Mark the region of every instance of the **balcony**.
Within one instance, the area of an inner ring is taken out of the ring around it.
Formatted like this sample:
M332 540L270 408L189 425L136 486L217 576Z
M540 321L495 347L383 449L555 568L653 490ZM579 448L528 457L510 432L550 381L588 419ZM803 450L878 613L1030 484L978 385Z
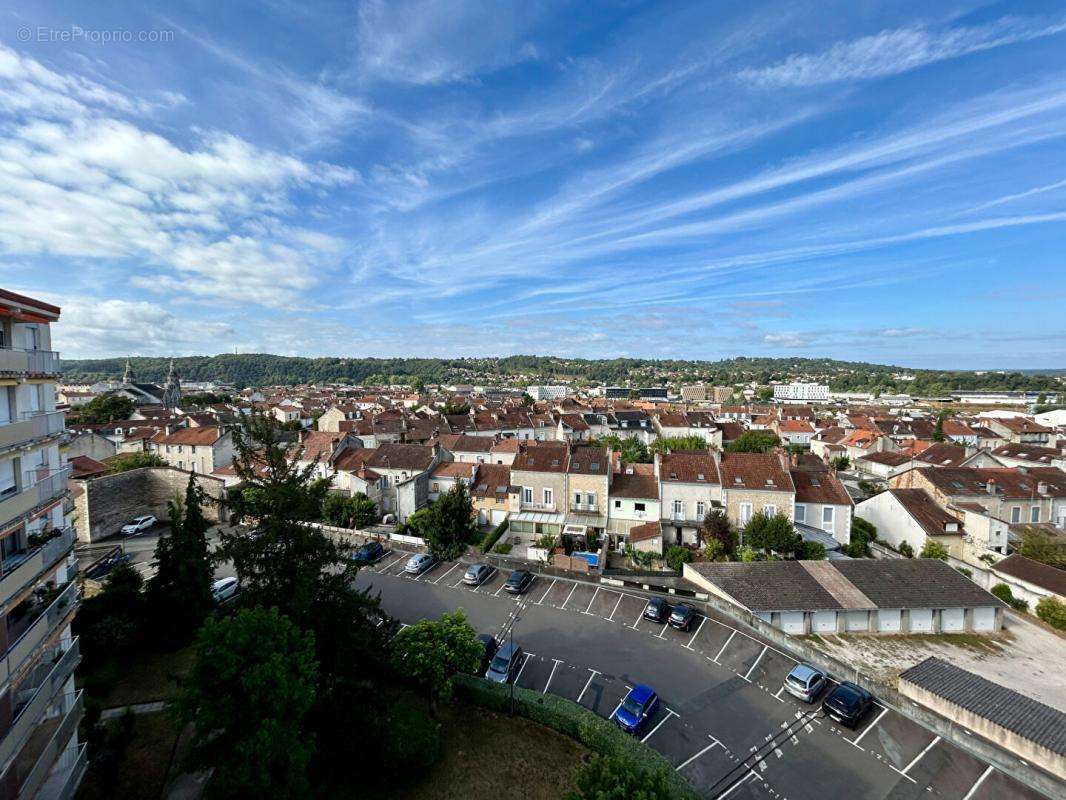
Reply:
M66 493L68 480L71 473L71 467L67 466L57 469L47 469L28 471L24 473L22 487L8 492L3 500L0 500L0 521L7 522L16 519Z
M53 538L40 545L10 556L0 563L0 603L4 603L10 598L37 581L44 572L56 564L69 553L75 542L75 532L73 528L64 528Z
M20 786L18 797L25 798L60 797L69 795L39 792L43 786L59 787L66 784L69 777L76 769L80 747L69 753L65 753L77 730L77 726L83 714L83 696L81 691L67 691L59 697L47 716L40 723L22 749L9 769L14 770L13 783Z
M530 501L528 502L523 500L520 507L524 510L548 512L554 512L556 509L554 502L550 503L536 502Z
M80 595L77 585L72 580L46 605L42 603L25 615L10 633L12 642L7 651L0 659L0 687L6 686L11 676L17 675L37 650L56 630L64 621L70 618L79 605Z
M60 411L47 412L41 411L33 411L21 413L17 419L4 423L0 423L0 450L32 442L39 439L60 434L64 429L64 412Z
M86 744L81 744L76 751L73 761L69 766L57 766L56 770L50 775L38 794L35 800L70 800L74 797L83 778L87 767ZM26 794L21 796L30 797L31 795Z
M53 700L62 689L80 661L80 650L79 639L75 638L65 645L59 642L42 654L39 662L12 691L13 713L11 725L0 743L0 764L8 765L14 757L19 754L37 729Z
M5 347L0 349L0 372L27 374L45 374L50 375L59 373L59 356L57 352L42 350Z
M571 503L570 510L575 513L598 513L598 507L596 503Z

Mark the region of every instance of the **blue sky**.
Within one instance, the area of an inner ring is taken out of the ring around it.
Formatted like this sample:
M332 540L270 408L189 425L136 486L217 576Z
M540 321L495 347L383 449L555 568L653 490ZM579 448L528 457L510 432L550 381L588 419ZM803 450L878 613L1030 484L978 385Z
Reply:
M1066 10L1061 3L792 3L394 2L93 4L12 1L0 13L0 273L4 285L63 305L55 344L67 357L244 352L348 356L537 354L711 358L739 355L828 356L930 368L1066 367Z

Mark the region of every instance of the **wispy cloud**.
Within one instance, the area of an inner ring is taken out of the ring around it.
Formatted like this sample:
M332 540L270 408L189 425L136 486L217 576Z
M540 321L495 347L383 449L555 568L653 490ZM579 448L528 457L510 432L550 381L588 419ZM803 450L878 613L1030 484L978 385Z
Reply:
M950 28L936 31L925 28L906 28L883 31L851 41L838 43L827 50L817 54L793 54L781 62L767 67L742 70L738 75L744 80L767 86L810 86L852 80L863 80L899 74L930 64L994 48L1055 35L1066 31L1066 20L1005 17L995 22L978 26Z

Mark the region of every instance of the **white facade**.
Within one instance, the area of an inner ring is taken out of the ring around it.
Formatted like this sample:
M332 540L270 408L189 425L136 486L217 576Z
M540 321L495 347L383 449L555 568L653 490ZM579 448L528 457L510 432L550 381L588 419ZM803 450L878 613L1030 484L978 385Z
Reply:
M535 401L560 399L566 396L568 392L568 387L559 385L538 385L536 386L529 386L526 391Z
M811 383L791 383L774 386L774 399L786 402L796 402L829 401L829 386Z

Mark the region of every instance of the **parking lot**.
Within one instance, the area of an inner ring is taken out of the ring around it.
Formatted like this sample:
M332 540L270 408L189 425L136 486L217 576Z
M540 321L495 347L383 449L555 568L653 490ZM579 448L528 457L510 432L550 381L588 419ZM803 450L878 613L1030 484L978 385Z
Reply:
M818 705L806 705L782 690L782 680L797 662L786 653L732 626L728 620L701 609L686 632L642 618L647 598L615 587L540 575L517 601L503 589L509 573L501 569L476 588L463 585L466 564L442 562L416 577L403 572L409 554L396 552L360 572L359 583L380 590L385 610L405 623L462 607L477 630L503 635L513 623L513 640L526 651L515 682L531 691L554 694L578 703L608 719L635 683L651 684L661 698L660 708L639 734L706 796L735 798L922 797L988 800L995 797L1034 798L1042 797L890 709L878 704L854 732L822 716Z

